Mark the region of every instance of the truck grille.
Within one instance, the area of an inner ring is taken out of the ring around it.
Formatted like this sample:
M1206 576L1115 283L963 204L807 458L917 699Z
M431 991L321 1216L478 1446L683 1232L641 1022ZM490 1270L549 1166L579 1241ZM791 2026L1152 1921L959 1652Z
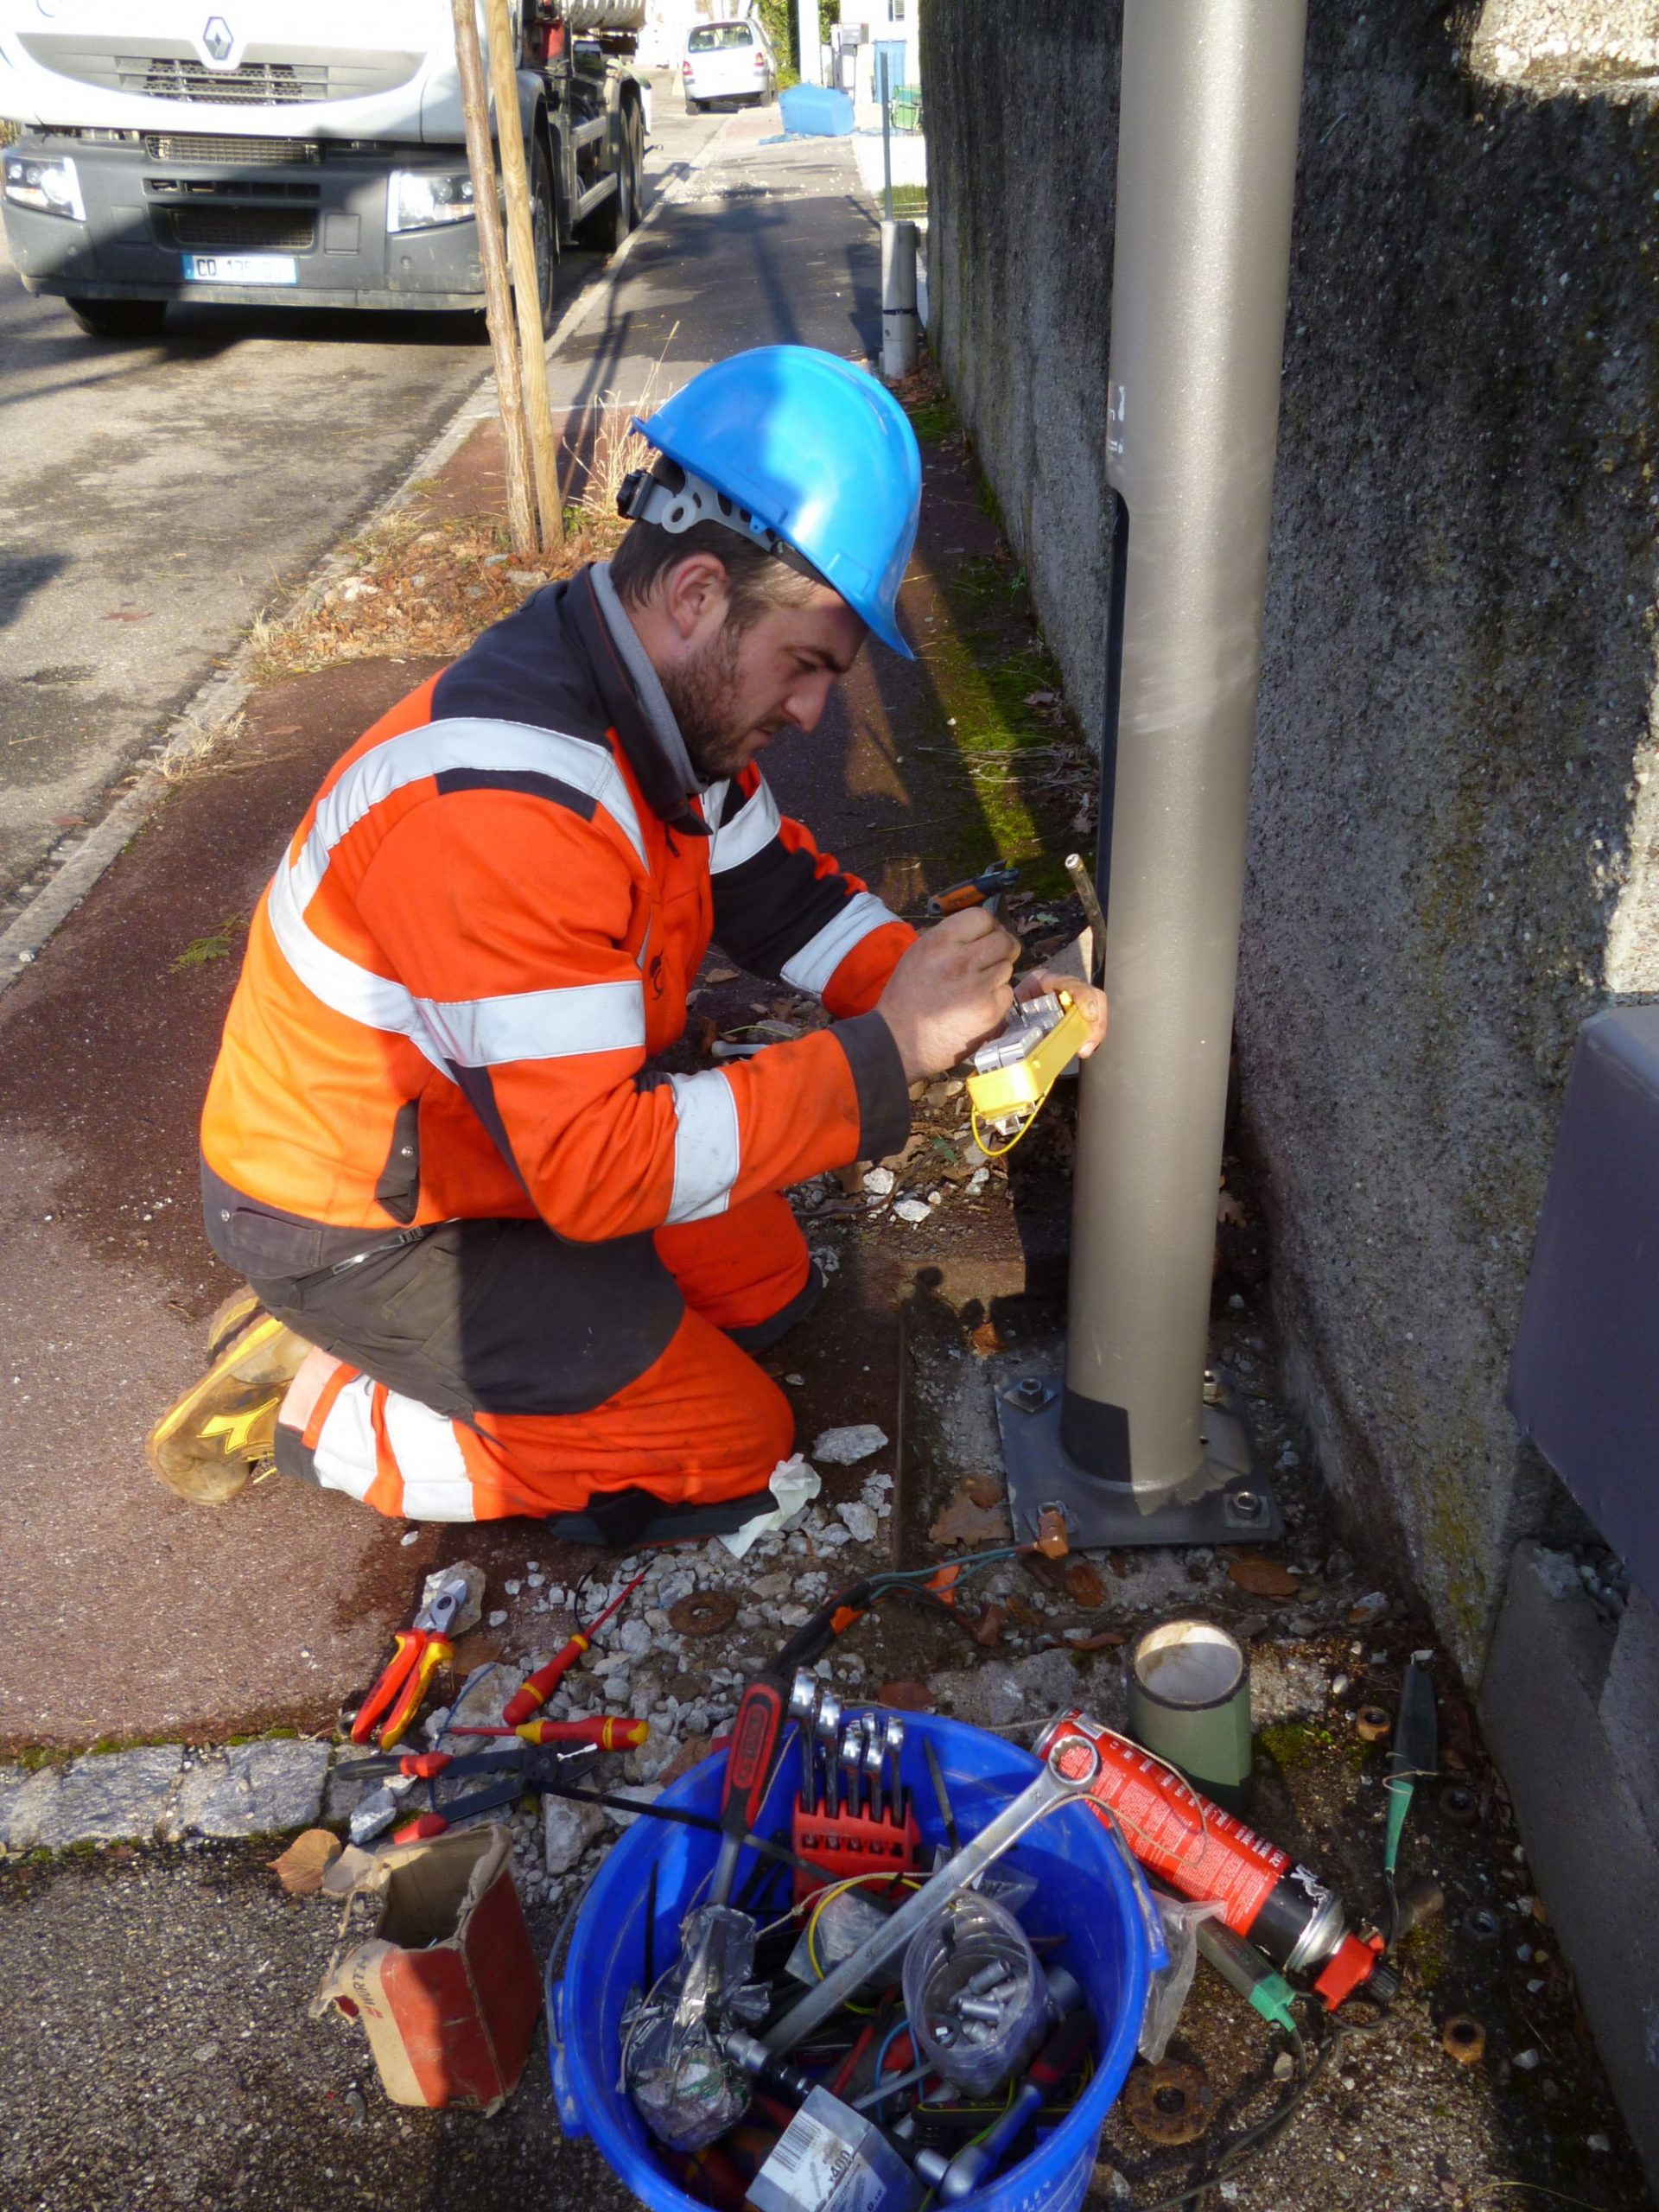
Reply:
M389 92L410 82L420 67L421 55L409 53L337 50L322 60L303 50L278 46L251 47L235 69L209 68L188 45L156 41L162 50L137 55L116 50L104 38L60 33L20 34L19 42L35 61L60 76L107 90L188 102L266 106L352 99Z
M310 250L315 243L315 214L298 209L196 206L168 213L163 219L175 245L188 249L302 252Z
M194 59L117 56L115 62L121 92L191 102L271 105L323 101L340 95L330 92L328 67L322 64L244 63L231 71L210 70Z
M213 165L251 165L264 168L278 165L318 165L321 149L315 143L289 138L166 134L149 134L143 139L147 156L152 161Z

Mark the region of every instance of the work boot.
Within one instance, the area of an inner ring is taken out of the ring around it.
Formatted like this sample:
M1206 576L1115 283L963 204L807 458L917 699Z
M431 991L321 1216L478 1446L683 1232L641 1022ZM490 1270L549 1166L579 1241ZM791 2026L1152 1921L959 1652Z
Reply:
M273 1458L277 1414L288 1386L312 1347L261 1307L250 1291L222 1306L210 1329L210 1361L207 1373L172 1406L146 1439L146 1459L158 1479L178 1496L203 1505L227 1503L245 1488L260 1465Z

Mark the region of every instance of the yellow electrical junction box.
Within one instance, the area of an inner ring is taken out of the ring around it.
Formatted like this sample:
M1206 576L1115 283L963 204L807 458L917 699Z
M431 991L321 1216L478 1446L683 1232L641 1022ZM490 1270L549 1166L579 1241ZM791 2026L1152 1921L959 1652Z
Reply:
M1060 991L1023 1002L1014 1007L1006 1030L975 1052L966 1087L976 1120L994 1134L1013 1140L1024 1134L1058 1077L1088 1037L1088 1021L1069 992Z

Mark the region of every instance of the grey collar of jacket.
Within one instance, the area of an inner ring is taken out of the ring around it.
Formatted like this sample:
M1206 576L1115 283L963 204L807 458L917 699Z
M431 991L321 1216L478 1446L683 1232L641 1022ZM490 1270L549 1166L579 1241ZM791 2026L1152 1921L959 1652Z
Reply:
M680 791L689 799L700 794L704 787L693 767L678 724L656 671L611 581L608 563L594 563L589 572L597 601L609 632L632 682L648 726Z

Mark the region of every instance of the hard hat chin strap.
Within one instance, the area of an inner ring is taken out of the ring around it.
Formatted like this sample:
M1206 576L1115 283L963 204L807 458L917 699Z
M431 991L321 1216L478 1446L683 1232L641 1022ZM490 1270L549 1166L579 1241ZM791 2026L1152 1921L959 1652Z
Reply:
M651 523L673 536L685 533L701 523L713 523L730 530L766 554L814 582L825 582L819 571L785 539L713 485L661 455L650 470L634 470L625 479L618 498L618 512L629 521Z

